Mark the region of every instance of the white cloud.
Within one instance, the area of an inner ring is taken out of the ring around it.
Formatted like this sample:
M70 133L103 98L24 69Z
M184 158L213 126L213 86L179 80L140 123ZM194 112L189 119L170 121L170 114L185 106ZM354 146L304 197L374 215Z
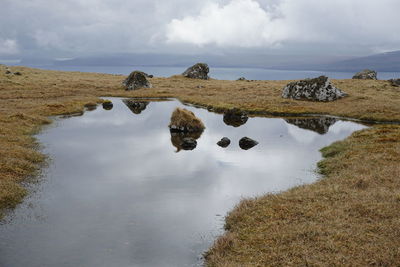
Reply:
M399 47L400 35L395 33L400 22L400 17L396 14L400 7L400 1L394 0L369 1L363 0L337 0L333 1L305 0L258 1L253 0L232 0L223 6L213 2L207 2L198 14L171 20L167 27L166 38L168 43L187 43L202 46L208 44L214 44L218 46L249 47L256 47L261 46L269 47L286 42L293 43L342 44L346 45L375 47L393 45Z
M18 53L18 46L16 40L8 39L1 39L0 37L0 54L2 54L9 55Z

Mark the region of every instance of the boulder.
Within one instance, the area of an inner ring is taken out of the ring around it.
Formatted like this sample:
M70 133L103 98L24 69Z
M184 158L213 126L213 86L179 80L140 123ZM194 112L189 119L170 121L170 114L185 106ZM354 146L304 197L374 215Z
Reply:
M338 119L326 117L322 117L320 118L302 118L284 119L287 123L295 125L300 128L310 130L316 132L320 134L325 134L329 131L329 127L336 123Z
M377 72L373 70L366 69L362 71L355 74L352 78L353 79L373 80L377 80Z
M12 72L11 71L7 69L5 72L5 74L12 74Z
M209 78L208 74L209 72L209 68L207 64L203 63L198 63L188 68L182 75L185 77L195 79L199 79L208 80Z
M399 87L400 87L400 79L393 79L389 80L392 86Z
M252 139L247 137L244 137L239 140L239 145L241 149L246 150L247 150L257 145L258 143L258 142Z
M236 80L238 81L246 81L246 78L245 77L241 77Z
M320 77L312 79L307 79L289 83L283 90L282 97L285 98L289 98L297 100L302 100L321 101L325 102L329 101L333 101L348 95L342 91L334 86L333 86L328 77L324 76L320 76Z
M102 104L103 109L107 110L111 110L113 107L113 103L109 100L105 100Z
M14 75L21 76L23 74L20 72L14 72Z
M229 138L225 137L224 137L219 141L218 140L217 145L221 147L225 148L229 146L231 142Z
M227 110L224 114L223 119L223 120L225 124L235 127L238 127L245 124L247 122L248 118L247 114L244 112L236 108L235 108Z
M142 101L137 101L130 99L124 99L123 102L134 114L139 114L146 109L146 108L149 103L150 102Z
M183 150L192 150L197 147L197 142L194 138L188 137L184 137L182 141L181 146Z
M126 88L126 90L134 90L142 88L152 88L152 84L147 80L148 75L146 73L139 71L133 71L122 83Z
M194 113L186 109L182 108L176 108L173 113L171 117L171 120L169 125L170 131L179 132L202 132L206 128L205 127L202 121L194 115Z

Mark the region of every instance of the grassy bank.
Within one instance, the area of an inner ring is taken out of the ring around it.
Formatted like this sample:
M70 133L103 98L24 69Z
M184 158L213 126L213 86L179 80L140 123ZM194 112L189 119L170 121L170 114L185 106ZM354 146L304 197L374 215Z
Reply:
M399 209L400 203L399 180L399 136L400 130L398 126L378 126L355 134L341 143L337 143L323 152L330 157L319 164L328 177L315 184L293 189L285 193L242 202L227 218L227 234L218 239L208 255L208 264L213 265L286 265L331 263L336 264L382 264L399 262ZM217 110L235 107L254 112L266 112L276 114L294 114L313 113L326 114L370 120L389 121L400 121L400 90L385 81L333 80L334 84L349 94L346 98L330 103L320 103L282 99L280 95L283 87L289 81L223 81L215 80L203 81L186 79L180 76L150 79L154 88L127 92L120 86L123 76L103 74L47 71L20 67L11 68L23 75L5 75L5 66L0 66L0 190L0 209L11 208L20 202L26 193L20 182L36 172L45 158L37 151L38 145L32 136L41 125L50 123L48 116L83 112L85 106L91 106L100 101L99 96L154 97L176 97L183 101L212 107Z

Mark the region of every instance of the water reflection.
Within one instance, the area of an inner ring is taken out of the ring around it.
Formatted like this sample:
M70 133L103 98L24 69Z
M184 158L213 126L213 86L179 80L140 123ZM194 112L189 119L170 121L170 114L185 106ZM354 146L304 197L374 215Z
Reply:
M180 132L170 131L171 137L171 141L172 145L176 148L176 152L178 152L182 150L192 150L196 148L197 144L197 142L196 141L196 145L191 145L186 143L184 139L190 138L191 139L196 140L200 138L202 134L202 132Z
M239 127L243 125L247 122L248 118L247 114L246 113L234 108L227 111L225 113L223 117L224 124L235 127Z
M318 178L313 171L320 156L318 149L365 127L351 122L338 121L323 135L288 124L282 119L251 118L238 129L223 124L221 115L187 106L203 121L207 128L197 139L197 148L187 153L173 153L180 147L182 136L172 136L168 129L171 114L176 107L183 107L178 101L152 102L140 116L132 116L131 110L119 99L112 99L115 107L110 111L99 109L86 113L82 116L59 120L56 127L50 128L37 136L52 160L43 180L36 189L0 228L0 266L97 266L191 266L202 263L201 255L212 243L216 236L222 233L224 215L229 211L243 198L287 189L300 184L313 182ZM245 152L237 144L244 135L259 141L258 145ZM227 137L233 142L224 150L216 144L222 137Z
M338 120L334 118L325 117L321 117L319 118L301 118L285 119L286 122L295 125L300 128L310 130L316 132L320 134L326 134L328 131L330 126L331 126L337 122Z
M123 102L134 114L141 114L142 111L144 111L149 103L148 101L137 101L129 99L124 99Z

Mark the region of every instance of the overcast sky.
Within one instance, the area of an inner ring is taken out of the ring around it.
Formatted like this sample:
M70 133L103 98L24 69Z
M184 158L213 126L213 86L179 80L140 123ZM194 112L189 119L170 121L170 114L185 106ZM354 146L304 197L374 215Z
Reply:
M373 53L400 49L399 16L400 0L196 0L64 0L60 1L42 0L0 0L0 56L40 55L55 57L68 57L119 52L194 53L223 53L227 51L239 51L245 53L295 54L324 53L332 55L367 55Z

